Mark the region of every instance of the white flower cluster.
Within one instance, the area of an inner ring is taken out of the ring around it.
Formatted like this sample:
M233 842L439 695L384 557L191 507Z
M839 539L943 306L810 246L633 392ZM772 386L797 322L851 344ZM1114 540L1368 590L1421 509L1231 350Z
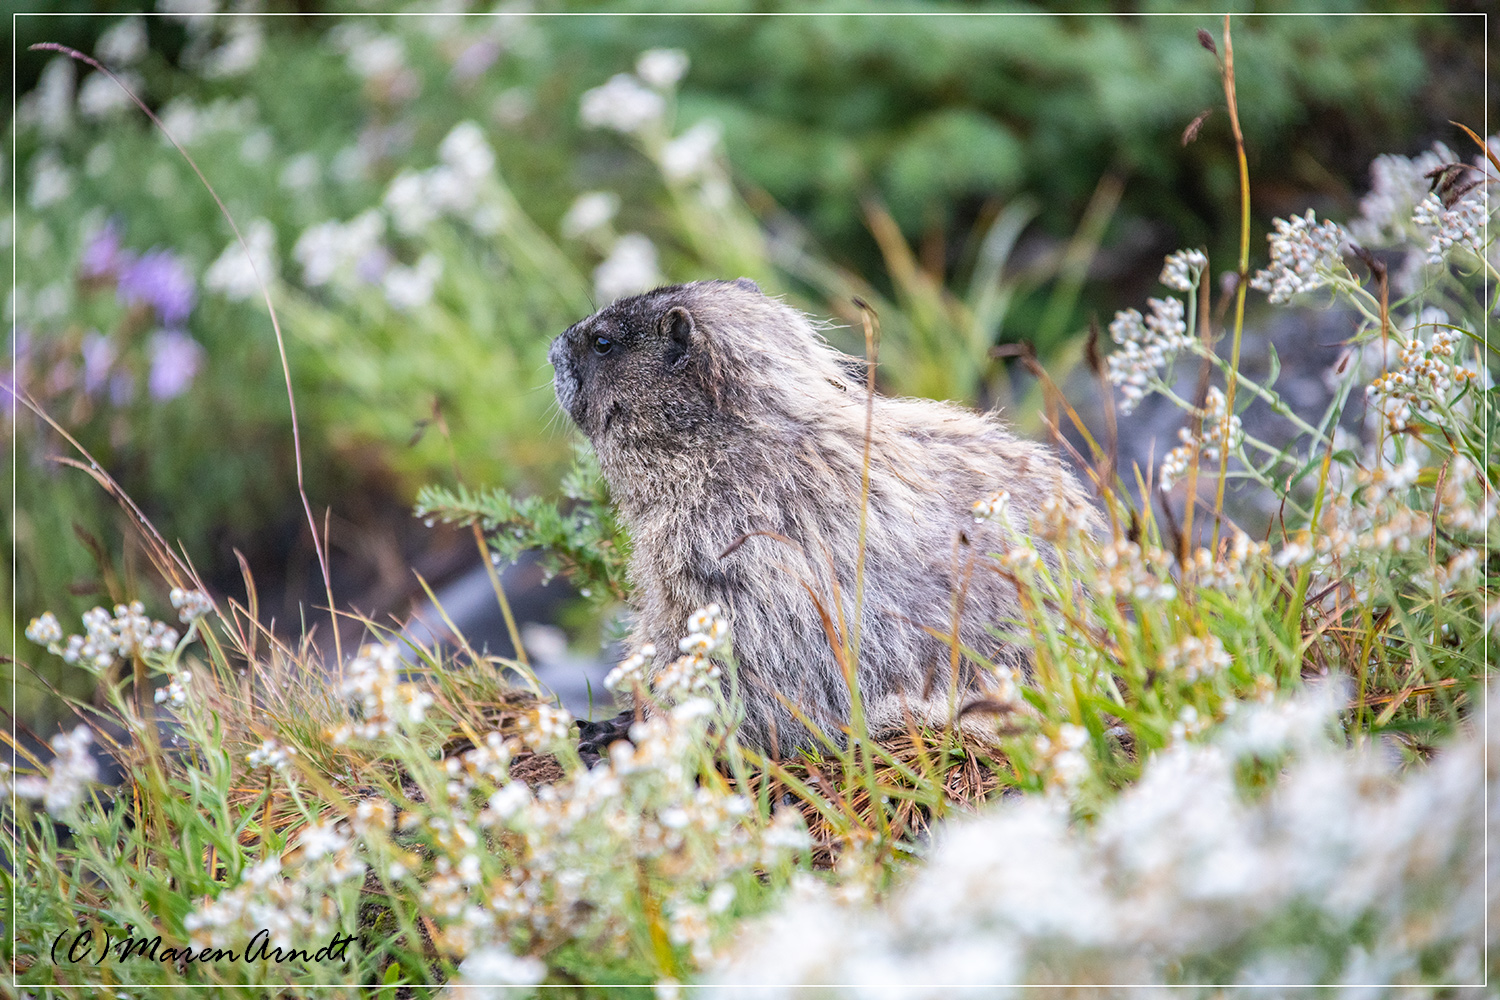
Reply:
M1145 320L1135 308L1118 312L1109 326L1110 336L1119 348L1110 355L1107 362L1109 382L1121 387L1121 414L1130 414L1145 396L1150 379L1173 360L1179 351L1190 346L1184 315L1185 308L1182 301L1174 297L1164 299L1148 298L1151 315Z
M1355 239L1368 246L1387 246L1419 235L1412 231L1414 214L1431 189L1430 173L1459 160L1456 154L1439 142L1429 150L1412 157L1390 154L1378 156L1370 165L1371 189L1360 201L1358 218L1351 221L1349 228Z
M573 719L570 713L560 707L540 703L532 712L522 718L520 722L520 736L526 744L537 750L543 750L558 742L566 739L572 732Z
M687 55L679 50L655 49L644 52L637 60L636 74L617 74L604 84L585 92L580 101L580 118L586 126L611 129L630 135L638 135L655 129L663 120L667 106L665 94L671 94L690 64Z
M1425 249L1430 263L1442 263L1455 247L1483 260L1485 244L1484 236L1487 213L1485 187L1481 185L1466 193L1450 207L1445 207L1436 193L1430 193L1418 205L1413 214L1413 224L1431 231L1430 241Z
M268 739L258 748L250 752L247 756L247 762L252 769L266 767L281 771L290 765L291 758L297 754L295 748L284 745L274 739Z
M178 642L177 632L165 623L146 617L142 602L135 601L127 605L116 605L113 616L102 607L95 607L82 615L85 635L70 635L65 646L61 644L62 630L57 618L49 612L31 621L26 631L27 637L72 664L78 664L94 670L104 670L112 665L116 657L128 659L140 655L171 652Z
M1178 291L1189 292L1198 286L1202 274L1208 263L1206 255L1198 250L1182 250L1169 255L1165 260L1163 269L1159 278L1160 283L1167 287Z
M213 602L202 590L185 590L181 588L173 588L169 596L172 606L179 611L180 622L189 624L213 611Z
M1436 310L1428 310L1417 320L1400 352L1398 368L1386 371L1372 380L1365 388L1366 397L1384 417L1393 432L1402 432L1416 419L1433 420L1435 408L1451 405L1451 399L1471 382L1478 383L1481 377L1476 370L1461 363L1456 356L1464 337L1462 331L1445 325L1447 317ZM1421 327L1430 323L1432 327L1430 341L1423 341Z
M687 623L688 635L679 641L680 656L659 671L652 679L652 687L659 694L674 699L711 693L722 676L721 666L713 657L727 653L729 642L729 625L719 605L711 604L692 613Z
M1138 543L1122 538L1117 538L1101 546L1098 555L1099 572L1097 583L1100 592L1108 595L1125 596L1140 600L1171 601L1177 596L1177 588L1171 577L1172 556L1159 548L1144 550Z
M1010 494L1004 490L1000 490L985 498L974 502L972 508L976 522L980 522L988 520L1000 523L1008 523L1009 513Z
M1348 234L1341 226L1330 221L1317 222L1314 212L1310 208L1304 216L1294 216L1290 219L1274 219L1272 232L1267 237L1270 247L1270 265L1252 278L1250 287L1268 293L1270 303L1284 303L1296 295L1329 285L1336 270L1344 269L1341 249L1348 240Z
M658 158L659 165L666 178L672 182L683 182L701 178L709 173L721 140L723 129L720 123L710 118L696 124L664 145Z
M1208 744L1180 740L1151 758L1141 778L1086 827L1071 823L1066 800L1042 796L1005 799L981 817L939 830L928 863L879 907L841 904L828 888L811 884L760 923L718 970L719 996L802 996L807 984L830 984L819 995L943 997L962 985L1086 983L1221 983L1288 984L1471 983L1483 981L1487 902L1482 873L1486 825L1500 820L1495 770L1486 775L1483 752L1500 753L1500 692L1491 692L1487 742L1470 738L1402 778L1372 750L1346 750L1319 735L1343 699L1333 690L1284 704L1242 709L1224 726L1224 738ZM1236 781L1237 767L1247 754L1274 760L1290 751L1294 755L1268 794L1247 798Z
M98 780L98 766L88 747L92 739L91 729L81 724L70 733L59 733L51 741L55 756L45 775L24 775L14 779L10 788L21 799L40 800L48 814L59 819L67 818L82 800L87 786Z
M659 270L657 248L649 238L639 233L627 233L617 239L605 260L596 267L593 273L596 301L603 303L612 302L621 297L647 291L662 284L664 279Z
M563 236L570 239L590 238L609 235L609 226L620 209L620 198L616 193L605 191L593 191L580 194L565 213L560 223L560 230Z
M154 700L156 704L169 703L172 708L181 708L187 703L187 690L192 678L191 671L183 671L173 676L166 687L157 689L154 695Z
M274 226L262 217L251 221L246 228L244 247L236 240L232 240L205 273L204 284L207 289L218 292L231 301L243 301L253 299L261 294L262 281L269 287L278 278L278 271L275 253L276 243Z
M503 212L493 198L486 197L486 188L494 182L495 156L479 126L470 120L457 124L439 145L439 164L425 171L404 171L392 180L385 194L384 203L398 231L408 235L418 234L444 214L463 219L479 232L488 236L498 231L504 220Z
M718 781L700 780L712 704L696 698L631 727L631 742L616 742L605 763L534 790L508 775L509 749L497 733L462 758L445 762L449 787L440 808L417 807L399 819L404 844L416 835L436 854L420 880L421 904L435 923L434 945L448 957L479 956L499 947L507 954L542 942L585 941L594 953L620 956L639 946L630 915L638 912L643 877L649 877L669 938L701 962L709 961L714 943L731 925L725 912L735 895L734 883L785 864L791 852L808 849L799 813L788 808L768 827L752 817L752 801ZM365 837L370 854L420 860L384 837Z
M1231 665L1232 659L1217 636L1210 634L1205 637L1188 636L1169 647L1164 654L1162 663L1163 669L1172 674L1179 674L1186 680L1190 682L1218 674Z
M357 700L361 716L359 721L338 726L329 736L334 743L341 744L353 739L371 740L392 734L399 729L422 723L427 709L435 703L433 696L417 685L400 681L401 658L397 645L386 643L362 647L358 656L348 664L346 677L339 689L341 696Z
M1360 600L1392 582L1385 569L1387 556L1425 552L1434 537L1433 515L1438 516L1439 536L1451 551L1433 550L1434 563L1412 580L1419 585L1449 588L1468 574L1466 554L1474 543L1463 540L1464 533L1483 534L1494 513L1495 500L1472 462L1464 455L1434 456L1425 465L1411 458L1399 464L1378 464L1357 474L1351 488L1338 490L1325 504L1316 533L1302 531L1282 546L1274 561L1279 567L1309 565L1319 573L1344 582ZM1435 499L1431 494L1412 496L1409 489L1422 477L1441 474L1441 487Z
M340 882L363 875L364 865L353 857L353 848L347 842L320 866L321 872L338 878L315 878L310 868L299 866L291 876L284 874L281 859L274 857L245 869L238 884L212 900L206 897L198 908L184 917L183 924L195 947L240 948L257 932L265 931L271 947L285 949L309 940L326 940L339 925L339 914L333 889Z
M1228 537L1221 542L1221 551L1217 558L1208 548L1200 547L1191 556L1188 568L1198 584L1224 592L1240 589L1249 583L1248 574L1258 562L1268 557L1269 549L1265 543L1253 541L1248 534L1236 527L1232 527Z
M302 280L305 285L314 288L336 282L341 285L352 283L357 276L367 280L378 280L388 265L389 253L383 250L381 242L386 227L385 216L378 209L369 209L345 223L331 220L313 225L302 233L293 249L293 256L302 266Z
M1085 728L1073 723L1063 723L1058 728L1055 741L1044 734L1039 734L1034 741L1034 750L1047 761L1046 778L1049 788L1067 793L1076 790L1088 773L1088 759L1083 752L1088 743L1088 734Z
M1185 426L1178 430L1180 444L1165 455L1158 470L1162 490L1170 490L1200 456L1211 463L1219 462L1222 448L1227 444L1231 453L1243 442L1243 431L1240 417L1227 414L1227 396L1216 386L1208 389L1201 415L1201 434L1195 437Z
M604 680L605 687L612 691L631 690L645 685L647 678L646 674L656 655L656 649L654 644L647 643L608 673Z

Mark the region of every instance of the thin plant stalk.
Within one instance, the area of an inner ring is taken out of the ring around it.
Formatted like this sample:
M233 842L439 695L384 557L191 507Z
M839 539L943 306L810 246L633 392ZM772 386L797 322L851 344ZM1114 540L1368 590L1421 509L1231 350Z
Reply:
M1250 203L1248 167L1243 134L1238 117L1229 14L1224 14L1224 46L1223 81L1236 149L1240 180L1241 212L1240 254L1235 293L1235 315L1229 368L1236 374L1239 368L1249 269ZM1211 549L1216 551L1220 534L1229 452L1226 441L1221 449L1219 474L1214 505L1214 522ZM1232 419L1234 412L1237 379L1229 379L1226 388L1226 415Z

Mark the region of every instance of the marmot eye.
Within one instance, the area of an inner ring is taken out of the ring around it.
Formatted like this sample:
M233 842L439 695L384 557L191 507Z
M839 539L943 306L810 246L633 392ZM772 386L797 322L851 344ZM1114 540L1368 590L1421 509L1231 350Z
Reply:
M614 346L614 342L610 338L599 336L595 336L592 346L595 353L602 356L608 354Z

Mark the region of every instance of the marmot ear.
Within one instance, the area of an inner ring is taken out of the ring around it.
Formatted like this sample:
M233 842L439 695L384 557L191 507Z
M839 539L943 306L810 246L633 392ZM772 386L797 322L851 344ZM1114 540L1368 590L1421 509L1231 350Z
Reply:
M688 310L680 306L675 306L667 311L660 320L659 329L667 344L666 354L668 365L676 371L685 367L694 353L701 347L703 338Z
M733 280L732 284L744 290L757 293L762 293L761 289L756 282L749 278L745 277L740 277Z

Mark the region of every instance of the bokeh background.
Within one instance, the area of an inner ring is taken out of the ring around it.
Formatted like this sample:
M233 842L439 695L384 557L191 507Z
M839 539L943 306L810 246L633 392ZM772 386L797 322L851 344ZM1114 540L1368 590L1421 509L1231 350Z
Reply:
M152 10L58 3L14 20L18 100L9 125L16 210L1 233L17 277L7 303L6 377L90 451L223 597L249 600L239 558L254 576L260 616L290 635L317 617L323 589L296 487L290 413L275 336L244 252L193 170L114 83L86 66L27 46L50 40L88 52L120 73L197 162L241 227L280 314L300 423L306 490L320 520L327 511L336 598L374 616L405 615L422 594L411 569L438 585L461 577L475 560L472 539L411 516L421 484L501 485L523 495L556 493L574 438L553 405L545 349L553 335L616 295L664 282L746 274L834 324L829 339L858 353L856 294L882 314L882 388L1003 407L1025 431L1042 433L1038 387L991 348L1027 341L1060 383L1077 384L1087 325L1153 293L1164 253L1202 246L1219 273L1237 257L1238 182L1216 62L1195 35L1222 23L1170 1L1063 18L1028 4L905 4L836 4L711 3L715 16L587 15L573 3L407 5L242 3L165 0ZM1353 214L1375 155L1459 141L1449 119L1485 126L1481 5L1321 3L1262 6L1233 22L1238 91L1252 178L1255 254L1273 217L1312 208L1337 220ZM0 578L7 626L50 609L68 622L89 607L134 597L165 607L119 507L84 473L53 461L72 447L34 412L6 407L15 446L12 566ZM612 610L550 588L526 565L508 575L538 644L557 658L597 656ZM18 639L19 718L48 731L61 707L47 687L85 698L89 680ZM1283 343L1337 343L1336 325L1282 331ZM1135 445L1150 455L1154 429L1144 424ZM1212 108L1191 144L1183 130Z

